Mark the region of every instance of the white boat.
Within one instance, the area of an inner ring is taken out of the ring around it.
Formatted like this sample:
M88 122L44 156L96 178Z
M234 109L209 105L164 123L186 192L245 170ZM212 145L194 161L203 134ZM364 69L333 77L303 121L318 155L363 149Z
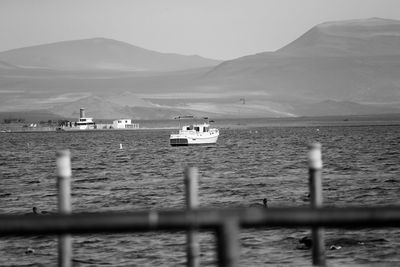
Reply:
M186 125L181 128L177 134L170 134L170 145L173 146L201 145L214 144L217 142L219 134L219 130L215 128L210 128L210 124L208 123Z
M80 108L80 117L78 121L76 123L75 121L75 126L80 129L82 130L95 129L95 123L93 120L93 118L89 118L85 116L85 110L84 108Z
M79 121L78 121L75 123L78 128L82 130L95 129L95 124L93 120L93 118L80 118Z

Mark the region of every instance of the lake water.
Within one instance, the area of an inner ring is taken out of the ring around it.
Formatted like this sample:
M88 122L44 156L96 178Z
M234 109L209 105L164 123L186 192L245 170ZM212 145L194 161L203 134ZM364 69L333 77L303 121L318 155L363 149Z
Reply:
M74 212L131 211L154 209L184 209L183 169L188 165L198 166L200 172L199 189L200 207L222 208L227 207L246 207L267 197L270 207L296 207L308 205L303 197L308 193L307 144L316 140L322 144L324 166L323 173L324 205L337 207L352 206L380 206L400 204L400 125L353 125L280 127L276 125L242 126L234 128L220 128L220 137L217 145L208 147L170 147L168 138L172 130L109 131L76 132L0 133L0 213L5 214L23 214L31 212L33 205L40 210L56 211L55 154L57 150L69 148L72 155L72 204ZM185 266L185 236L183 232L175 233L147 233L74 236L74 266ZM329 266L355 266L359 265L378 266L400 266L400 228L387 229L326 230L326 243L342 246L340 250L327 250L327 262ZM311 251L301 247L298 240L310 233L308 229L267 228L263 229L242 229L240 236L241 251L240 266L311 266ZM54 266L57 262L56 237L0 238L0 266ZM201 266L216 266L216 260L214 235L205 232L200 234L201 256ZM27 247L36 250L31 254L26 254Z

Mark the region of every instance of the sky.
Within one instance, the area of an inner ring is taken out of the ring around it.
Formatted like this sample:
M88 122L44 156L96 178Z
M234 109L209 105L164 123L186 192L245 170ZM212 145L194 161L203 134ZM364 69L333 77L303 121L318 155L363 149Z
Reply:
M187 55L198 55L209 58L226 60L267 51L274 51L293 41L315 25L328 21L333 21L376 17L400 20L400 0L394 0L0 0L0 51L54 42L101 37L114 39L154 51Z

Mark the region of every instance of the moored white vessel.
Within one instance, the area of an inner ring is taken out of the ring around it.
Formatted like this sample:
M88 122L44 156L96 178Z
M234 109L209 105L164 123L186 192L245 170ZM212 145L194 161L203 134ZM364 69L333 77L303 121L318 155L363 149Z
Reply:
M80 117L78 121L76 123L75 121L75 126L82 130L95 129L95 123L93 120L93 118L89 118L85 116L85 110L84 108L80 108Z
M177 134L170 134L170 145L173 146L203 145L214 144L217 142L219 135L219 130L215 128L211 128L209 122L207 122L200 124L196 124L186 125L181 128Z

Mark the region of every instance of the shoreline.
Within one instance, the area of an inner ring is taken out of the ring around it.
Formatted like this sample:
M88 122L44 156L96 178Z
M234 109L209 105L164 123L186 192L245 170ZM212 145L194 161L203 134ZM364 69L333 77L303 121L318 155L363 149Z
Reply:
M346 127L369 126L395 126L400 125L400 114L396 115L386 116L372 115L374 116L352 116L318 117L277 118L249 118L227 119L217 119L213 126L220 129L245 129L265 127ZM10 124L0 124L0 133L24 133L47 132L55 132L59 133L68 132L97 132L101 131L106 132L131 131L161 130L178 130L180 128L176 120L147 120L145 121L138 121L139 124L144 126L137 128L113 129L90 129L84 130L73 128L63 128L63 130L57 131L58 126L41 126L33 128L24 126L22 123L9 125ZM181 121L180 125L189 124L192 122L190 121L185 122Z

